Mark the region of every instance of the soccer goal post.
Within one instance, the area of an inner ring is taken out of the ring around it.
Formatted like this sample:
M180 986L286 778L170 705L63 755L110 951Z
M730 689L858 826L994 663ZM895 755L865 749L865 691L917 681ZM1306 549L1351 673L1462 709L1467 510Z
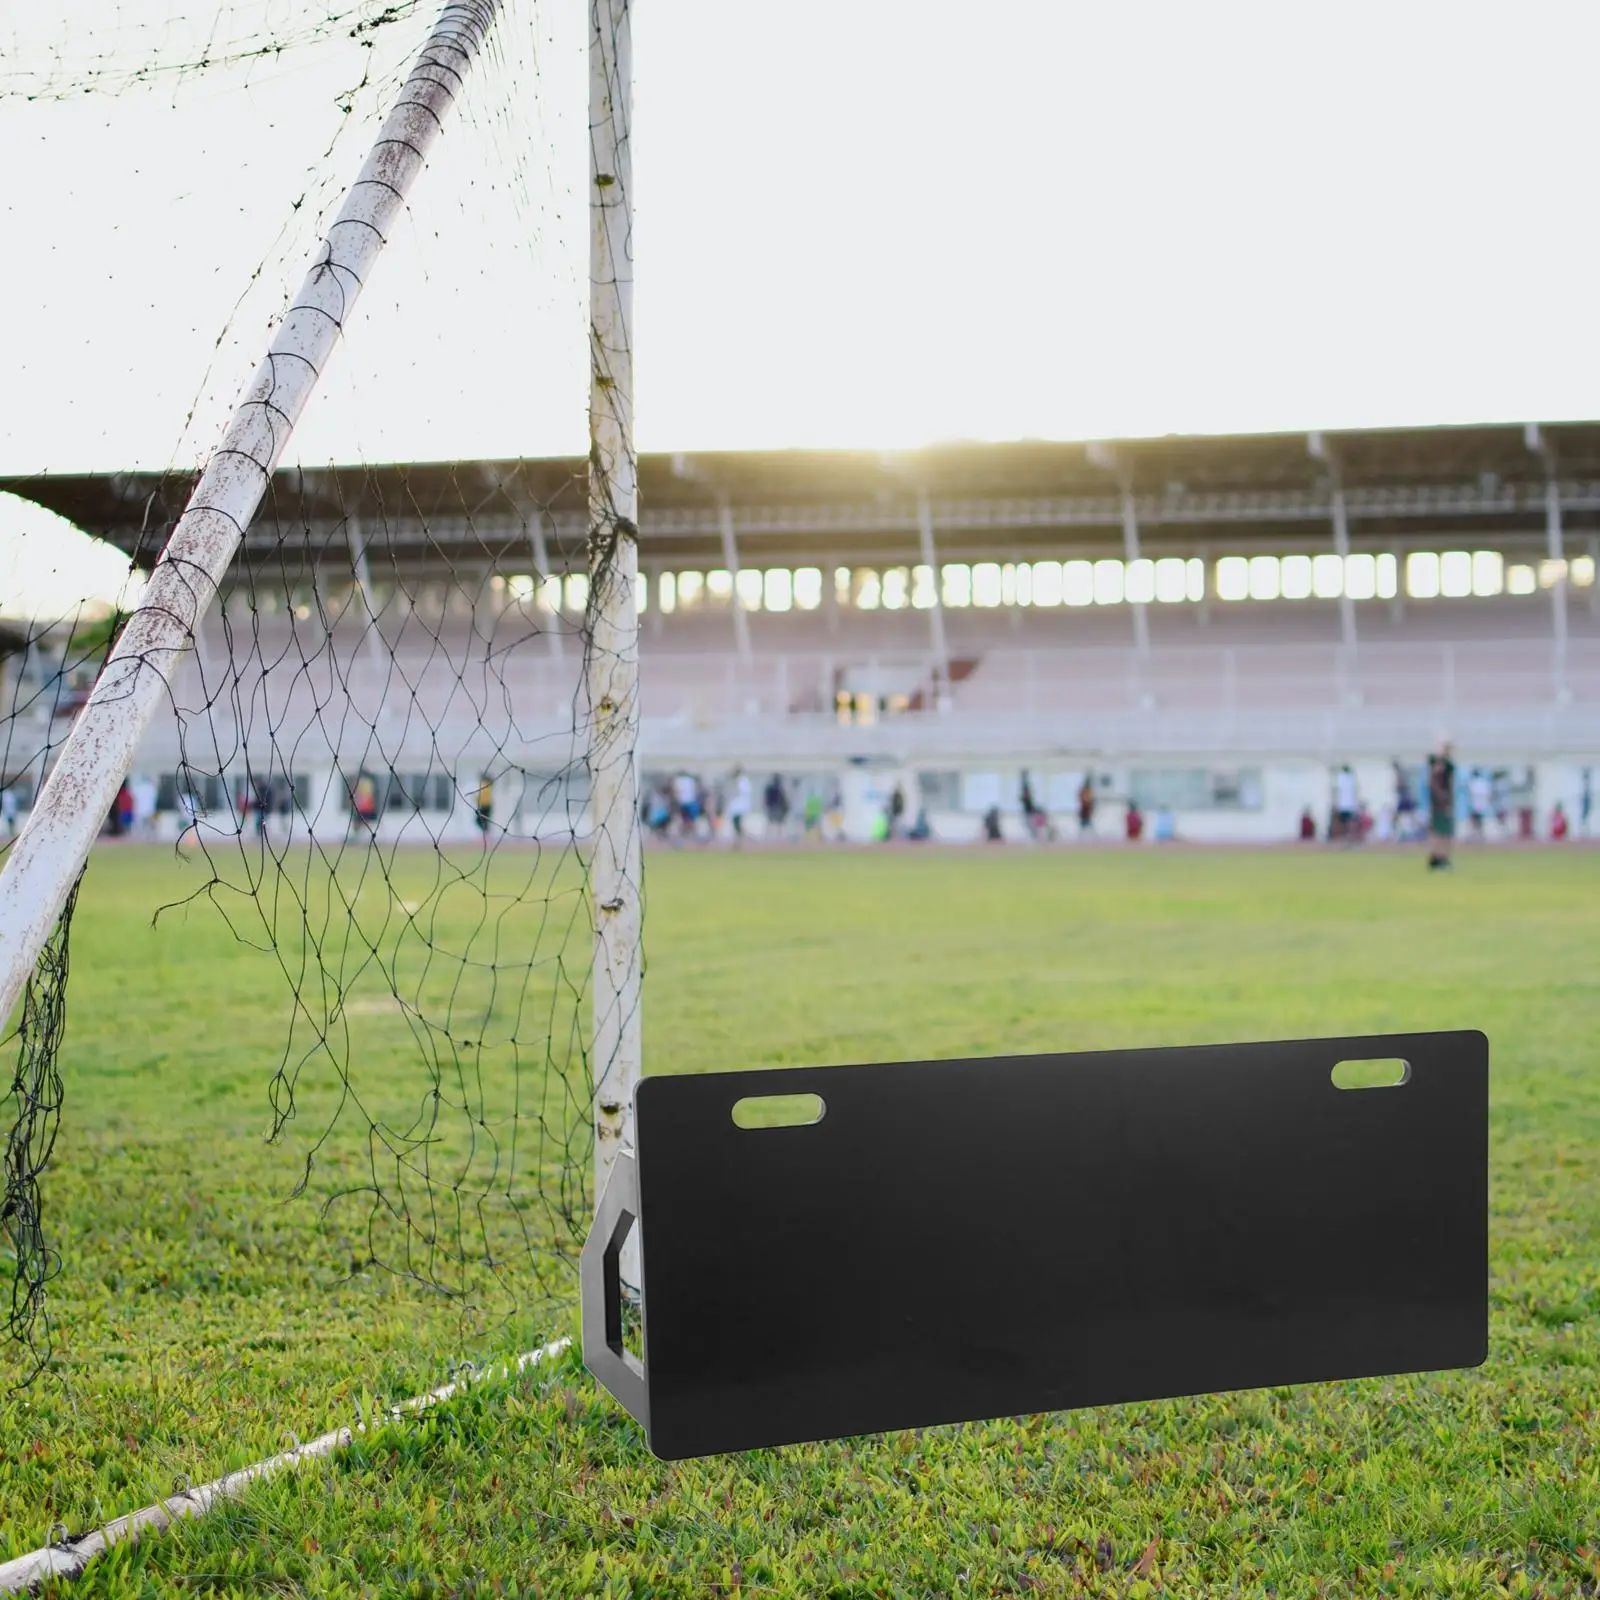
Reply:
M103 668L0 873L0 1022L12 1015L133 760L138 744L160 706L183 659L195 649L195 630L215 597L338 338L496 14L497 0L451 0L442 12L319 249L317 255L167 541L141 598Z
M299 1187L316 1186L362 1268L370 1261L463 1294L472 1268L508 1282L516 1256L533 1269L516 1290L554 1296L557 1265L571 1266L617 1151L631 1142L631 1093L641 1071L642 887L637 761L639 723L637 473L633 426L629 0L589 0L589 448L586 459L391 459L308 470L284 450L452 105L465 143L514 129L506 173L541 143L502 116L524 64L506 60L528 18L496 0L446 4L181 514L65 742L42 745L31 770L43 776L19 836L0 857L0 1024L22 1007L15 1121L0 1224L19 1260L11 1334L22 1339L56 1261L39 1226L39 1185L56 1123L67 942L77 887L106 818L130 785L151 795L129 839L177 841L201 867L172 866L184 905L207 897L235 937L265 957L263 991L286 1003L268 1090L275 1139L298 1114L310 1129ZM418 232L443 239L440 280L466 256L528 250L502 215L458 234L411 228L387 270L402 274ZM415 211L458 190L429 182ZM582 670L560 643L582 631ZM378 348L395 365L408 354L393 338ZM573 413L581 373L573 319ZM476 206L497 186L466 184ZM492 294L467 303L494 315Z

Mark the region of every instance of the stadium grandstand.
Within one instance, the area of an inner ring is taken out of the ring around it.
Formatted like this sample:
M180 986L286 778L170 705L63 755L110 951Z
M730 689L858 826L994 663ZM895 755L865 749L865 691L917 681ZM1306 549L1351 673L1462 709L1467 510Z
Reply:
M847 835L867 837L888 793L901 784L938 839L974 838L992 806L1015 833L1021 771L1050 812L1070 811L1085 772L1094 774L1109 832L1128 797L1173 811L1180 836L1206 841L1291 838L1304 811L1327 814L1331 768L1348 762L1375 801L1392 794L1395 761L1412 768L1446 735L1463 763L1496 770L1521 811L1578 814L1600 746L1600 422L1071 443L954 444L891 456L859 451L647 455L640 458L641 764L646 781L685 767L716 781L737 765L841 793ZM582 818L585 787L571 744L586 589L585 462L562 458L281 471L174 691L178 709L210 703L239 639L251 638L250 663L211 712L232 717L199 804L223 808L261 728L293 753L296 802L318 829L346 828L352 779L334 698L347 694L367 724L386 723L380 826L396 834L421 810L433 835L470 834L479 775L494 770L496 822L516 834ZM116 473L0 480L0 490L35 501L148 565L191 487L179 476ZM48 634L13 650L3 697L41 725L11 748L43 751L75 695ZM181 717L152 729L134 766L159 783L160 827L176 836ZM452 742L452 697L472 694L472 662L492 659L506 705L475 701ZM560 776L561 805L524 808L521 795ZM260 664L293 663L268 692ZM6 772L26 800L33 775Z

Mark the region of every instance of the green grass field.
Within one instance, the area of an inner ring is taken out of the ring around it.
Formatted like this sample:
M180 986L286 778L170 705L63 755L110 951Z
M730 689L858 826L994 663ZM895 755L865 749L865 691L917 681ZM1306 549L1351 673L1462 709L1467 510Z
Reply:
M164 1593L912 1596L1600 1595L1600 853L1467 852L1453 877L1428 877L1415 854L1014 851L651 855L645 1059L654 1072L1472 1026L1492 1042L1492 1345L1482 1370L1115 1408L663 1466L574 1358L474 1390L417 1421L385 1425L330 1462L263 1486L202 1522L109 1556L73 1588L82 1595ZM269 960L234 943L207 904L149 921L204 874L160 849L97 853L79 903L66 1051L67 1113L46 1200L66 1266L54 1289L56 1364L33 1388L0 1396L0 1558L120 1513L352 1419L357 1405L429 1389L455 1356L486 1360L572 1329L558 1280L537 1283L521 1264L508 1291L463 1302L353 1264L364 1252L349 1217L291 1197L305 1140L331 1106L331 1084L309 1073L286 1146L266 1146L267 1090L288 1016L287 987ZM375 1003L351 1046L361 1082L398 1115L423 1092L410 1031ZM465 892L440 912L439 938L473 911ZM502 952L533 935L512 917L498 924ZM430 857L400 866L429 894ZM329 1167L360 1154L336 1139Z

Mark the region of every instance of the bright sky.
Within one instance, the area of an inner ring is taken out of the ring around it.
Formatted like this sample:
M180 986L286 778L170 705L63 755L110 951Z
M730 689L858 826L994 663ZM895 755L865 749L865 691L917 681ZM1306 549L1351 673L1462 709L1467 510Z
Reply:
M1591 282L1600 222L1591 206L1593 61L1600 58L1600 7L1552 0L1306 3L851 0L639 0L635 17L638 441L643 449L912 444L946 437L1077 437L1600 415L1600 329ZM8 152L0 209L0 299L8 308L0 472L155 467L200 457L262 347L271 312L303 272L314 218L359 166L375 111L431 21L432 3L375 35L378 78L345 117L335 100L359 80L366 52L341 29L248 75L218 69L175 87L30 102L2 58L51 62L58 81L190 44L182 13L217 18L202 0L77 0L69 25L41 6L0 21L0 148ZM311 462L582 452L584 439L584 0L510 0L501 61L489 63L415 193L411 224L388 254L292 454ZM299 20L362 0L227 0L224 28L292 36Z

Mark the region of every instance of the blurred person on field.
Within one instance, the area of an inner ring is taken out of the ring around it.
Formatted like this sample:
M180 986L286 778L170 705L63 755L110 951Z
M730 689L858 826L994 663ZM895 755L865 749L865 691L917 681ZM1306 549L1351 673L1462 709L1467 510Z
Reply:
M1125 836L1128 842L1138 842L1142 839L1145 823L1145 819L1136 799L1130 799L1125 814Z
M1428 759L1428 795L1430 838L1429 870L1446 870L1451 868L1451 854L1456 822L1456 770L1448 741L1441 741L1438 751Z
M673 814L671 794L665 784L658 782L653 787L648 797L645 817L646 825L658 839L664 839L670 830Z
M197 843L199 836L198 828L199 804L197 798L191 789L183 788L178 792L177 800L180 822L180 831L176 842L179 850L183 851L192 832Z
M1305 806L1302 811L1299 823L1298 836L1300 841L1307 842L1314 842L1317 837L1317 824L1311 807Z
M1493 816L1502 835L1509 834L1509 775L1503 771L1496 771L1492 776L1490 784L1491 796L1489 810Z
M1418 807L1417 798L1413 791L1410 777L1403 765L1398 759L1393 762L1395 794L1394 802L1395 832L1396 838L1404 838L1410 833Z
M840 784L836 780L831 786L829 799L825 812L825 828L827 836L836 842L844 839L844 800Z
M15 787L11 784L0 788L0 838L8 841L14 838L18 831L19 803Z
M1552 841L1560 842L1567 839L1570 831L1569 822L1562 803L1558 801L1554 806L1551 819L1550 834Z
M158 786L148 775L139 775L132 782L134 828L139 837L147 839L153 837L158 798Z
M1092 772L1086 772L1078 792L1078 810L1080 833L1092 832L1096 801Z
M803 810L803 835L806 840L814 838L822 839L823 834L823 802L821 792L814 787L807 790Z
M1173 842L1176 836L1175 816L1169 805L1164 802L1156 809L1153 836L1156 842Z
M1592 789L1591 768L1582 768L1579 808L1579 818L1581 830L1584 836L1589 836L1590 830L1592 807Z
M476 795L474 811L475 821L483 846L487 849L489 832L492 822L494 789L493 780L489 774L485 772L481 775ZM370 820L375 823L375 805L374 815Z
M686 839L695 835L701 814L700 789L697 779L686 770L680 770L673 779L672 794L675 812L680 825L680 835Z
M1358 827L1359 789L1351 766L1345 763L1338 771L1335 778L1335 802L1334 807L1337 830L1337 836L1347 843L1357 842L1359 835Z
M781 842L789 810L789 798L787 789L780 774L773 773L763 792L763 804L767 827L767 839L772 842Z
M732 789L727 811L736 848L742 846L744 835L744 822L750 812L753 801L753 791L749 775L740 767L735 769L732 780Z
M1484 839L1486 820L1490 813L1492 804L1492 787L1488 774L1481 768L1474 768L1468 780L1467 791L1469 815L1475 839Z
M1033 792L1029 775L1025 770L1021 776L1019 802L1031 838L1038 842L1047 839L1051 833L1048 816L1038 805Z
M907 807L906 797L902 785L897 782L890 798L887 815L888 823L885 839L894 839L900 837L904 830L904 818Z

